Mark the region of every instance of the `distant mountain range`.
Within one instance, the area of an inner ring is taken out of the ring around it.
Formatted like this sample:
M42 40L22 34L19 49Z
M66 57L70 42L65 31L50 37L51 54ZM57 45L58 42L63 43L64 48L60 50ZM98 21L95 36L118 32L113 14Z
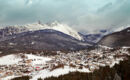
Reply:
M64 33L65 34L69 35L79 40L82 40L82 38L78 33L78 32L68 26L69 25L59 23L56 21L50 24L43 24L39 23L29 24L21 26L16 25L14 26L10 26L2 28L0 31L1 34L0 35L11 35L23 32L32 31L40 30L49 29L56 30Z
M46 24L38 23L30 24L19 26L18 25L12 26L8 26L0 29L0 50L3 51L17 51L34 50L48 50L52 51L63 50L79 50L87 48L94 45L98 43L99 45L103 45L112 47L124 44L124 43L128 45L125 46L129 45L128 41L127 39L129 39L129 32L126 30L120 32L112 33L115 31L111 30L101 30L97 33L91 34L83 34L69 27L68 25L59 23L59 22L56 21L50 24ZM127 40L126 42L125 43L122 39L126 40ZM126 39L124 39L125 37ZM127 36L124 36L125 35ZM120 40L121 38L121 41Z
M0 30L0 50L3 51L20 51L33 50L37 51L38 50L48 50L52 51L65 50L79 50L84 49L90 46L92 46L92 44L85 41L84 40L83 35L81 35L76 31L71 28L67 25L58 23L59 22L54 22L51 24L42 24L40 23L30 24L22 26L11 26L5 27L1 29Z
M35 31L40 30L50 29L58 31L70 36L78 40L83 41L89 43L95 43L99 41L101 37L109 33L107 30L100 30L99 33L89 34L90 33L86 34L82 34L82 33L75 30L68 26L69 25L58 23L60 22L55 21L55 22L48 24L37 23L24 25L20 26L17 25L4 27L0 29L0 39L1 37L0 42L1 40L5 40L6 35L7 36L14 35L20 33L31 31ZM3 38L4 36L4 39Z

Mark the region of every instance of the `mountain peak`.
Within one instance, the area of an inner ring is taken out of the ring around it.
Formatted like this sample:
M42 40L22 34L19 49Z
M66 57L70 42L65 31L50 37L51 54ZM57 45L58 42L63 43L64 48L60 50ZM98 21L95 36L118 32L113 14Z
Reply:
M55 21L51 23L51 26L56 26L60 24L58 21Z

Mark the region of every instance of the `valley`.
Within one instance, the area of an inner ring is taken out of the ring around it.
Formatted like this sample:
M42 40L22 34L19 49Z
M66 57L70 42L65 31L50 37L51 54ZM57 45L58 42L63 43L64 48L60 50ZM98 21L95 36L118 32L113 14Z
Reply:
M90 73L95 71L96 70L100 69L100 67L110 66L108 67L112 68L115 64L119 64L121 62L119 61L127 60L130 55L129 52L130 48L124 48L118 49L102 48L104 47L97 49L89 51L85 50L80 51L76 52L67 53L63 53L59 51L57 53L55 56L46 56L42 54L44 53L40 53L33 55L35 54L26 54L21 53L13 55L14 54L6 56L5 56L0 59L1 66L0 67L0 72L1 70L0 76L1 74L0 78L2 78L2 80L6 80L10 79L14 77L26 76L30 76L33 77L29 80L36 80L40 78L44 79L48 77L57 77L61 75L67 74L70 72L76 72L74 71ZM1 63L4 58L7 59L7 62L9 61L11 61L9 63ZM12 55L16 57L13 59ZM10 60L15 60L13 61Z
M120 65L120 62L123 62L129 60L130 55L129 38L129 28L127 28L123 30L117 32L109 33L105 30L101 30L98 34L90 34L84 35L78 32L77 32L66 25L61 24L57 22L53 23L48 25L49 24L43 24L39 23L35 24L30 24L23 26L22 25L20 29L18 26L8 27L1 29L0 30L0 38L1 36L0 43L0 79L3 80L17 80L26 78L28 78L24 80L43 80L57 78L63 75L68 75L72 73L76 75L79 74L92 74L99 70L99 71L103 68L108 68L112 69L115 65ZM63 29L64 27L64 31L60 31ZM123 35L128 35L126 36L121 36ZM34 26L38 26L37 28ZM117 43L118 41L118 45L117 47ZM108 46L111 45L113 46ZM72 77L75 78L77 77Z

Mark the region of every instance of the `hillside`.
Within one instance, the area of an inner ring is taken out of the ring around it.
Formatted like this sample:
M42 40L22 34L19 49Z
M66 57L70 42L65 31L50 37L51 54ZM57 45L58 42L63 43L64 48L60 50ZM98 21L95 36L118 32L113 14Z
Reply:
M55 51L62 50L78 50L87 48L87 47L92 45L85 43L84 43L68 35L58 31L49 29L45 29L45 30L32 31L21 33L7 37L8 39L9 37L9 39L2 41L1 40L0 46L0 50L3 51L8 52L12 51L16 52L14 51L20 52L18 51L23 51L36 50L34 51L43 50Z
M130 39L130 27L128 28L127 28L123 30L116 32L113 33L105 36L97 43L100 45L102 45L112 47L119 47L126 46L130 46L130 41L129 43Z

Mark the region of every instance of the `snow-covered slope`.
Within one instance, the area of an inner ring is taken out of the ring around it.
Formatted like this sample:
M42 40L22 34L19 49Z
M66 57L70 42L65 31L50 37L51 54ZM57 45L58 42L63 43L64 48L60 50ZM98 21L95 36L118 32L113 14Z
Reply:
M32 61L31 61L31 65L35 66L36 65L40 64L44 64L47 62L45 61L50 61L51 59L52 58L45 57L41 56L43 57L39 56L30 54L12 54L10 55L5 56L1 57L0 58L0 65L9 65L20 64L18 63L24 60L34 60ZM25 58L22 57L23 55L24 57Z
M12 55L8 55L6 56L0 57L0 65L9 65L16 64L23 59L20 58L20 57L13 54Z
M59 23L56 21L48 25L46 24L41 24L37 23L24 25L24 27L28 29L29 31L33 31L45 29L51 29L59 31L71 36L79 40L82 40L82 38L78 33L77 31L68 26L69 25Z
M50 61L51 59L51 58L40 56L30 54L26 54L24 55L28 58L26 59L33 60L31 63L31 65L36 66L34 65L39 65L44 64L47 62L45 61Z

